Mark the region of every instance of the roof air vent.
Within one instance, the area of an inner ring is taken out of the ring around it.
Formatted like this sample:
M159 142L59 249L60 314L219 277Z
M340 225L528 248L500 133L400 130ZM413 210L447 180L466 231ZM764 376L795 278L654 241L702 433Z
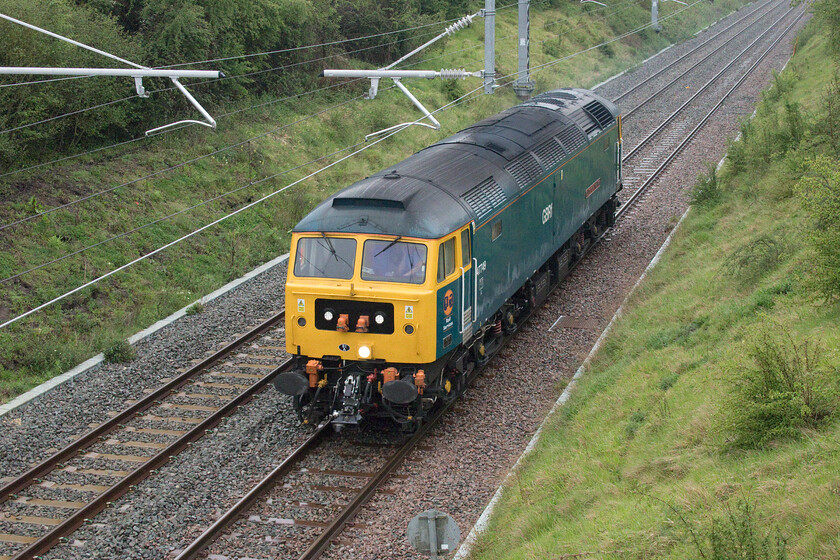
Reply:
M385 179L393 180L400 179L401 177L397 172L396 170L392 170L392 171L382 177Z
M509 164L505 168L514 178L518 186L522 188L530 184L538 178L542 173L542 168L540 164L534 156L530 152L526 152Z
M596 100L591 102L584 106L583 110L592 117L597 122L601 129L606 129L615 120L611 112L602 104Z
M475 213L478 221L482 220L486 217L491 214L493 210L503 204L506 199L504 191L492 177L485 180L462 195L462 197L472 209Z

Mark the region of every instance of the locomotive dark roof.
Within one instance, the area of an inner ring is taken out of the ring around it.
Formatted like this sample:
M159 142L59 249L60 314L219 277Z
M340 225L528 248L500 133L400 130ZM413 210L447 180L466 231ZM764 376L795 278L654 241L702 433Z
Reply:
M561 89L544 93L482 121L418 152L396 165L343 189L320 204L295 227L296 232L335 232L384 234L433 239L441 237L473 220L479 225L527 186L588 144L590 139L614 125L619 110L614 104L590 91L581 89Z

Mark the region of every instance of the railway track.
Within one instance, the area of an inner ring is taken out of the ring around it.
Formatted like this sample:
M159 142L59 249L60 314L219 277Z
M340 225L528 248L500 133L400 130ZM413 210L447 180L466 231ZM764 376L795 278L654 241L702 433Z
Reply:
M728 63L698 88L693 88L694 92L631 149L622 159L624 167L624 188L630 195L617 214L617 219L625 215L661 174L667 166L696 136L709 119L720 109L731 95L750 75L764 59L796 25L807 12L800 7L791 7L769 27L740 52ZM659 94L678 84L685 74L681 73L664 87ZM720 93L707 96L702 95L715 86ZM727 88L725 81L727 78L735 82L731 88ZM745 70L737 66L738 62L749 65ZM645 105L658 96L654 95L645 100ZM759 52L751 59L755 46ZM635 108L634 112L642 108L641 104Z
M235 548L237 557L246 549L249 557L296 557L302 559L317 559L352 520L361 507L392 477L407 455L419 445L456 401L442 408L408 440L400 444L384 444L380 442L373 445L348 442L344 433L337 434L327 425L320 425L306 442L274 469L238 502L177 556L175 560L190 560L196 558L217 540L222 539L216 548ZM235 532L230 529L238 521L246 526ZM279 537L275 533L279 525L285 528L285 534ZM213 557L220 558L225 554L215 553Z
M212 552L212 559L296 557L300 560L315 560L323 554L347 527L354 526L353 518L390 480L401 477L396 472L413 450L421 448L428 434L438 427L463 398L466 388L459 395L440 406L416 432L406 439L403 434L387 432L383 435L393 440L382 443L383 433L376 433L373 441L353 441L346 438L347 432L334 432L328 422L318 425L311 436L276 466L235 504L176 556L173 560L192 560L200 557L214 544L221 550ZM473 370L466 383L467 389L484 369L485 365ZM285 534L279 537L275 534L278 527L285 528ZM239 530L232 530L236 523L247 525ZM502 350L513 337L515 333L503 341ZM236 550L229 556L224 553L231 548Z
M742 16L698 45L636 84L613 98L614 103L625 105L629 103L633 103L633 108L624 111L622 116L626 119L671 88L681 79L732 43L736 39L743 36L755 26L763 24L774 13L780 10L784 6L773 0L768 1ZM752 18L756 18L739 30L738 25ZM676 76L668 75L669 70L677 72ZM734 30L734 34L728 37L727 33ZM723 40L716 46L718 39ZM644 90L640 90L644 86L649 86ZM654 93L648 93L652 89Z
M25 560L41 555L111 504L193 442L202 437L222 420L267 387L276 375L291 365L278 341L281 337L285 312L281 311L251 330L89 431L47 459L6 483L0 490L0 560ZM75 495L74 499L67 499L67 492Z

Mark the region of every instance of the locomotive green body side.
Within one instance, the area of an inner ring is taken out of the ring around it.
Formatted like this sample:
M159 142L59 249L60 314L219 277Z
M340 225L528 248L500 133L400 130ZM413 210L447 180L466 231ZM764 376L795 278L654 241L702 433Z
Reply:
M518 196L475 228L472 238L472 254L475 261L473 285L465 291L475 291L473 320L481 324L490 318L546 261L566 244L585 222L614 196L620 186L620 146L619 131L616 125L591 139L587 145L565 159L537 181L522 188ZM453 282L438 290L438 319L437 323L438 357L452 350L462 340L463 318L456 313L448 315L444 314L446 293L451 291L458 310L461 299L462 282ZM470 302L465 302L463 308L471 308Z

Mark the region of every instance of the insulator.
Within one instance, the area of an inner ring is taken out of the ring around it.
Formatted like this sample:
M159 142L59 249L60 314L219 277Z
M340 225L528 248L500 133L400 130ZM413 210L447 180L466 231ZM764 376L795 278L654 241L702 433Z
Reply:
M464 69L440 69L440 79L466 79L468 72Z
M447 27L444 33L447 35L451 35L453 33L470 25L475 15L468 15Z

